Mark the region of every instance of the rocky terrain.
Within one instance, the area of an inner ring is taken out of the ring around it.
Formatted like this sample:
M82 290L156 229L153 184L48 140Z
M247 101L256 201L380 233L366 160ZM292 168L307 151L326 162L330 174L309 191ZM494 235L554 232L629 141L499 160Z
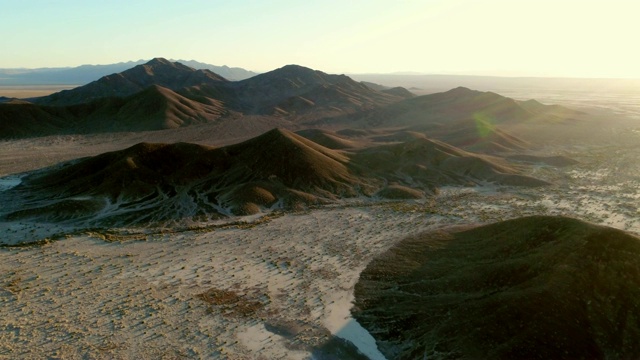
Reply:
M569 108L460 87L418 97L407 89L364 82L291 64L238 82L192 64L157 58L82 86L40 98L0 100L0 358L261 358L315 359L452 358L637 358L637 237L640 232L637 125L611 112Z
M371 146L344 151L327 148L301 136L282 129L275 129L257 137L238 144L217 148L187 143L165 144L141 143L120 151L106 153L61 164L54 168L23 175L20 184L0 194L8 205L3 208L2 219L75 224L87 227L106 226L155 226L171 223L188 223L213 220L235 215L249 215L276 210L301 209L358 197L390 199L409 198L421 199L433 195L442 186L472 186L487 182L512 186L546 186L548 182L521 174L525 169L499 158L470 153L440 142L421 137L397 144ZM324 134L326 138L337 140L338 135ZM305 133L318 135L324 133L317 131Z

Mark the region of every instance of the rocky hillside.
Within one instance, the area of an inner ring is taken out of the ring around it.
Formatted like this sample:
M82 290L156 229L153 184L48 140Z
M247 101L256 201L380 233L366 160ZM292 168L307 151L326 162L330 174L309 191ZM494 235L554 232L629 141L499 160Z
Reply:
M429 358L434 359L468 358L515 359L533 358L548 359L630 359L640 357L640 262L640 239L620 230L591 224L565 217L533 216L482 226L442 230L408 238L369 264L356 285L354 315L376 338L380 348L388 358L399 359Z

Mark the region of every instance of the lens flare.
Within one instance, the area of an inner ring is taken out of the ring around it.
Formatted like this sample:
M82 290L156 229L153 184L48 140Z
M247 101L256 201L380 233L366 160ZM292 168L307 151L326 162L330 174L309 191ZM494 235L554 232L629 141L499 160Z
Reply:
M495 128L494 124L495 120L491 117L485 114L481 113L474 113L473 117L475 122L477 131L480 136L484 138L488 136L494 132Z

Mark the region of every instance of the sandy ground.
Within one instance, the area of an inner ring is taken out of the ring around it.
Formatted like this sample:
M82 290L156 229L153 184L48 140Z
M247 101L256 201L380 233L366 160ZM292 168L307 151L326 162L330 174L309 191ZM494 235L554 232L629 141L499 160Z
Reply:
M6 85L0 85L0 97L18 98L20 99L25 98L45 96L64 90L72 89L78 86L78 85Z
M230 228L207 232L191 232L150 236L144 241L107 242L91 236L78 236L37 247L0 249L0 357L5 358L182 358L277 358L296 359L309 358L313 350L327 341L330 332L351 341L372 359L383 358L377 351L373 339L350 316L353 288L361 271L371 259L406 235L437 226L440 221L423 213L399 211L386 207L353 207L349 208L318 210L304 214L290 214L251 228ZM236 298L232 307L223 301L211 303L198 296L212 289Z

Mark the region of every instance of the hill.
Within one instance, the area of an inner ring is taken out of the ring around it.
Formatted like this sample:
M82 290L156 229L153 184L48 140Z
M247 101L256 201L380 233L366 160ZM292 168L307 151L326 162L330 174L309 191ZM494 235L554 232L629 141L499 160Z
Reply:
M126 149L64 163L58 167L37 171L24 178L20 185L3 193L4 215L10 219L36 219L43 222L78 221L96 225L133 225L156 224L174 221L198 221L233 215L255 214L281 208L296 209L357 197L395 198L399 196L422 197L435 192L439 186L453 185L464 186L487 182L521 186L540 186L548 183L520 175L520 168L510 165L503 160L470 153L439 142L423 138L404 143L363 148L350 148L348 152L328 148L299 135L282 129L275 129L238 144L217 148L188 143L162 144L141 143ZM333 141L339 145L350 145L329 133L307 132L307 136Z
M640 251L640 239L622 231L563 217L536 216L515 219L484 226L448 229L407 238L368 265L356 286L354 315L376 338L380 348L387 357L397 359L434 358L487 358L498 359L531 358L561 359L638 358L640 354L638 309L640 305L640 266L637 261Z

